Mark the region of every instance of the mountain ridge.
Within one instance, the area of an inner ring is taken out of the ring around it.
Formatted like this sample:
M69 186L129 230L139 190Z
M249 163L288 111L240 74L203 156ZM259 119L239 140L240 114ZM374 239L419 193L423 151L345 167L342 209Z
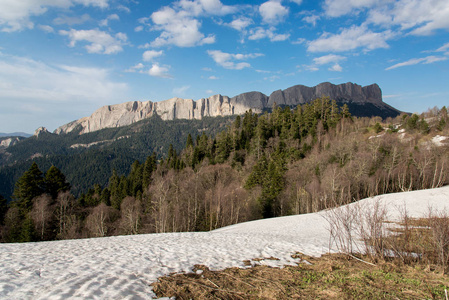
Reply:
M114 128L129 125L155 115L160 116L162 120L186 119L200 119L207 117L241 115L250 109L257 114L276 105L293 107L298 105L307 103L317 98L325 96L336 101L340 104L347 103L353 106L369 105L370 109L364 111L378 110L387 112L386 116L400 115L400 111L383 102L381 89L376 83L363 87L357 84L349 82L344 84L335 85L326 81L313 87L301 85L296 85L284 90L276 90L268 96L260 92L255 91L240 94L231 98L219 94L197 100L190 99L174 98L158 102L146 101L132 101L114 105L103 106L94 112L91 116L82 118L63 125L56 129L53 133L62 134L78 130L80 134L88 133L106 128ZM373 111L371 115L378 115L378 111ZM370 114L365 112L363 116Z

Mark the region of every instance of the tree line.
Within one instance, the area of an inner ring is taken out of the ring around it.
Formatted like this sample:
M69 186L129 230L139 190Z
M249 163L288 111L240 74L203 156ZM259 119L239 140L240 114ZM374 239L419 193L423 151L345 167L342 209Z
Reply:
M274 106L272 112L259 115L249 111L238 117L224 130L212 137L204 133L195 137L188 135L183 150L177 151L171 145L163 158L151 152L143 162L134 161L127 176L114 171L105 186L96 184L85 193L76 198L70 192L70 187L61 171L52 165L44 175L34 163L16 183L13 201L8 205L0 198L2 233L1 239L5 242L18 242L93 237L126 234L213 230L220 227L255 219L313 212L379 194L441 186L448 183L449 147L436 147L431 138L432 134L449 135L447 108L430 110L421 116L404 114L394 119L366 118L352 117L347 106L340 107L328 98L323 97L294 109Z

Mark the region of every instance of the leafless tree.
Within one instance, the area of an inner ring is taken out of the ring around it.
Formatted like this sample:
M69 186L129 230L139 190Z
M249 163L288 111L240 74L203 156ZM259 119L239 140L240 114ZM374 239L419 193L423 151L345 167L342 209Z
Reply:
M127 195L122 201L120 213L121 213L121 219L120 223L121 227L125 234L138 234L141 226L140 220L141 216L141 202L133 197Z
M36 197L33 201L33 207L30 213L32 219L35 225L36 232L39 232L40 238L41 240L45 240L46 234L48 227L53 215L53 212L50 206L51 200L51 196L46 194Z
M110 209L105 203L101 203L93 209L91 213L86 219L86 226L89 231L91 236L96 237L104 237L108 233L108 229L107 222L110 217Z

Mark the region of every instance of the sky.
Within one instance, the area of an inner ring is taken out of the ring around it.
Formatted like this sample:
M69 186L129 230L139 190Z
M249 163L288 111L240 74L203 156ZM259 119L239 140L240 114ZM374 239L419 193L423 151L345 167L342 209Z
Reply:
M52 131L63 124L90 115L101 106L138 100L155 102L177 97L198 100L218 93L231 97L245 92L258 91L268 94L298 84L314 86L322 82L340 83L353 82L363 86L377 83L381 88L385 102L403 111L420 113L435 106L449 105L449 0L264 0L260 1L212 0L0 0L0 132L21 131L31 133L41 125Z

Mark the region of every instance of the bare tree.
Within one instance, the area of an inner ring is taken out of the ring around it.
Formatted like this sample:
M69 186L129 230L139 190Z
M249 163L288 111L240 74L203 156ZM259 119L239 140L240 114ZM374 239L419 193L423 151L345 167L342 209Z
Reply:
M52 218L53 213L50 207L51 200L51 196L47 194L42 195L37 197L33 200L33 207L30 213L32 219L35 225L36 232L38 232L42 241L46 238L46 231L48 230L49 224Z
M107 222L110 217L110 208L105 203L101 203L93 209L91 213L86 220L86 226L89 231L91 236L96 237L103 237L107 235L108 229Z
M78 223L74 221L78 218L72 215L73 213L73 205L75 200L73 196L68 191L64 192L60 192L57 197L56 202L56 215L58 222L58 234L59 238L63 239L68 238L68 236L74 237L73 234L73 228L71 227ZM71 235L68 231L72 231Z
M128 196L123 199L120 212L121 212L121 227L125 234L138 234L141 224L140 225L141 211L141 202L133 197Z

